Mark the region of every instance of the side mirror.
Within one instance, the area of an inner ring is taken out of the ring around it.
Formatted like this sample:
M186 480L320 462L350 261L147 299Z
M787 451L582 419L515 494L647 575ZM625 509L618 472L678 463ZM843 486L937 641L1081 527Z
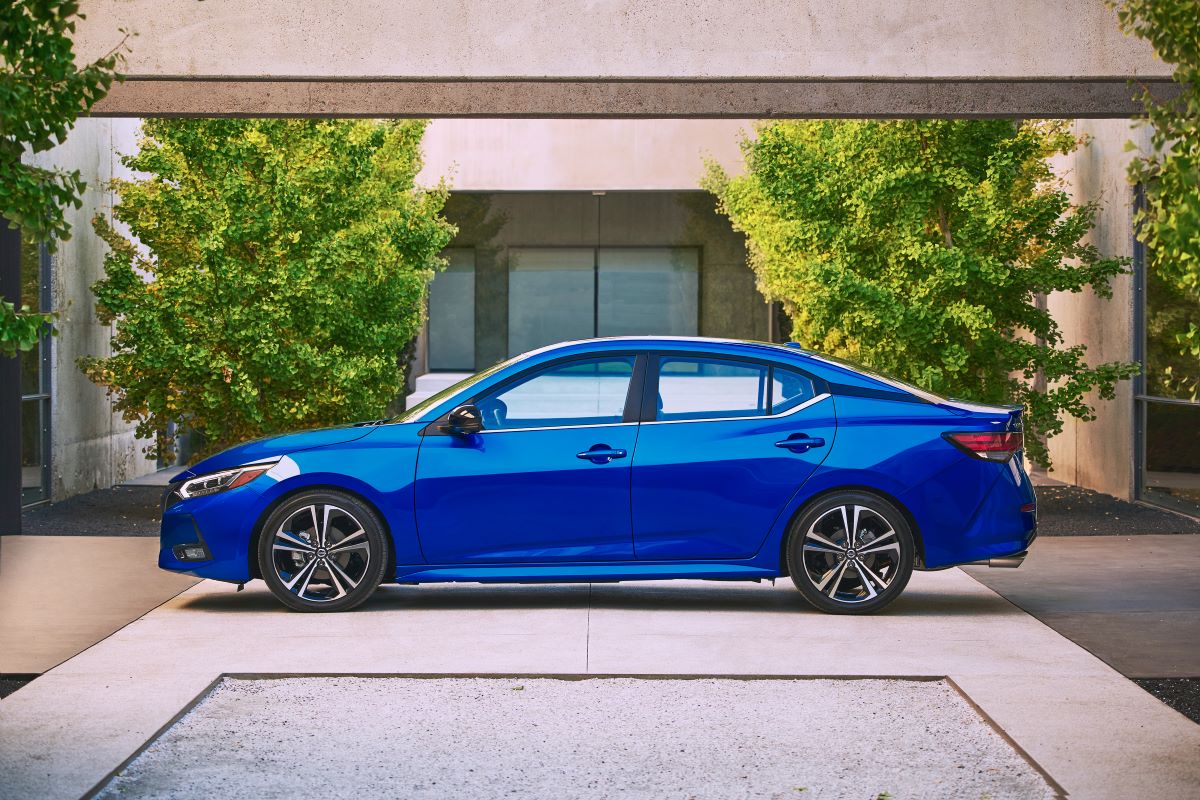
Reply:
M476 433L484 429L483 418L481 411L476 405L466 404L455 408L447 415L447 424L440 427L442 431L450 434L463 435Z

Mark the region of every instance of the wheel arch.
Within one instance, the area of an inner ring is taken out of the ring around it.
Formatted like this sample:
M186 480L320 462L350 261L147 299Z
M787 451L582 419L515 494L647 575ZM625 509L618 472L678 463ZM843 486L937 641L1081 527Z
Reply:
M780 540L779 560L780 578L789 576L787 553L792 524L813 505L828 496L839 492L854 491L874 495L894 506L904 517L912 533L916 550L914 560L914 569L923 570L925 561L925 549L921 530L912 513L905 504L890 493L873 486L858 484L848 484L824 489L810 497L796 509L789 519Z
M393 582L395 578L395 555L396 549L389 522L376 503L360 492L335 484L316 483L299 485L285 491L266 505L256 519L252 529L247 555L249 573L252 579L261 579L262 575L258 562L258 547L264 528L265 522L278 507L299 494L310 492L329 492L343 494L351 497L371 510L375 515L382 527L387 548L387 563L384 574L384 583Z

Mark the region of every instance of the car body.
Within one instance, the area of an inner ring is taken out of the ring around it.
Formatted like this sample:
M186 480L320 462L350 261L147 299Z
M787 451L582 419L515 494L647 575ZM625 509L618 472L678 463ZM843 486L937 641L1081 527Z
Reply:
M275 591L295 574L289 560L274 577L262 574L272 555L262 540L277 531L274 548L300 568L323 538L321 514L332 541L379 527L384 545L358 545L386 582L551 582L691 578L756 580L791 575L811 556L814 588L830 564L861 585L856 602L836 603L826 611L875 610L884 585L853 552L861 515L876 527L861 536L912 539L908 554L888 551L887 574L1022 556L1036 534L1035 497L1021 460L1021 409L948 401L902 383L787 345L697 338L631 337L568 342L528 353L473 376L393 419L280 435L238 445L193 465L173 480L164 499L159 566L168 570L240 584L264 576ZM813 525L802 545L789 531L824 500L852 497ZM321 491L349 499L303 505L300 519L273 520L282 505ZM319 609L322 598L313 595L292 606ZM344 590L353 582L343 571L334 581ZM349 521L329 522L340 511Z

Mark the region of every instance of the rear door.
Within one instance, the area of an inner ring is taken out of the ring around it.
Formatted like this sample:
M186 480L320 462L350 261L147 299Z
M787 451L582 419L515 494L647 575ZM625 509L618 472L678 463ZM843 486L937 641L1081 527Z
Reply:
M822 382L789 367L759 361L693 354L660 354L650 359L643 405L643 418L632 469L632 503L635 553L642 560L750 558L757 552L783 507L830 452L836 430L833 403Z

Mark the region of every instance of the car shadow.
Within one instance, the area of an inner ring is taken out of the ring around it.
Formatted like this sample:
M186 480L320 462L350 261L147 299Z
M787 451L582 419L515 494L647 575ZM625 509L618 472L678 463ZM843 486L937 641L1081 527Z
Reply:
M821 614L793 590L764 590L757 586L640 585L631 582L614 584L487 585L483 584L444 584L424 586L384 585L353 613L441 611L566 610L587 608L654 613L663 611L784 613ZM999 596L970 593L931 592L909 589L888 607L872 615L878 617L931 617L1020 614L1019 610ZM248 612L288 612L268 591L253 591L198 594L182 599L182 606L189 610L227 613Z

